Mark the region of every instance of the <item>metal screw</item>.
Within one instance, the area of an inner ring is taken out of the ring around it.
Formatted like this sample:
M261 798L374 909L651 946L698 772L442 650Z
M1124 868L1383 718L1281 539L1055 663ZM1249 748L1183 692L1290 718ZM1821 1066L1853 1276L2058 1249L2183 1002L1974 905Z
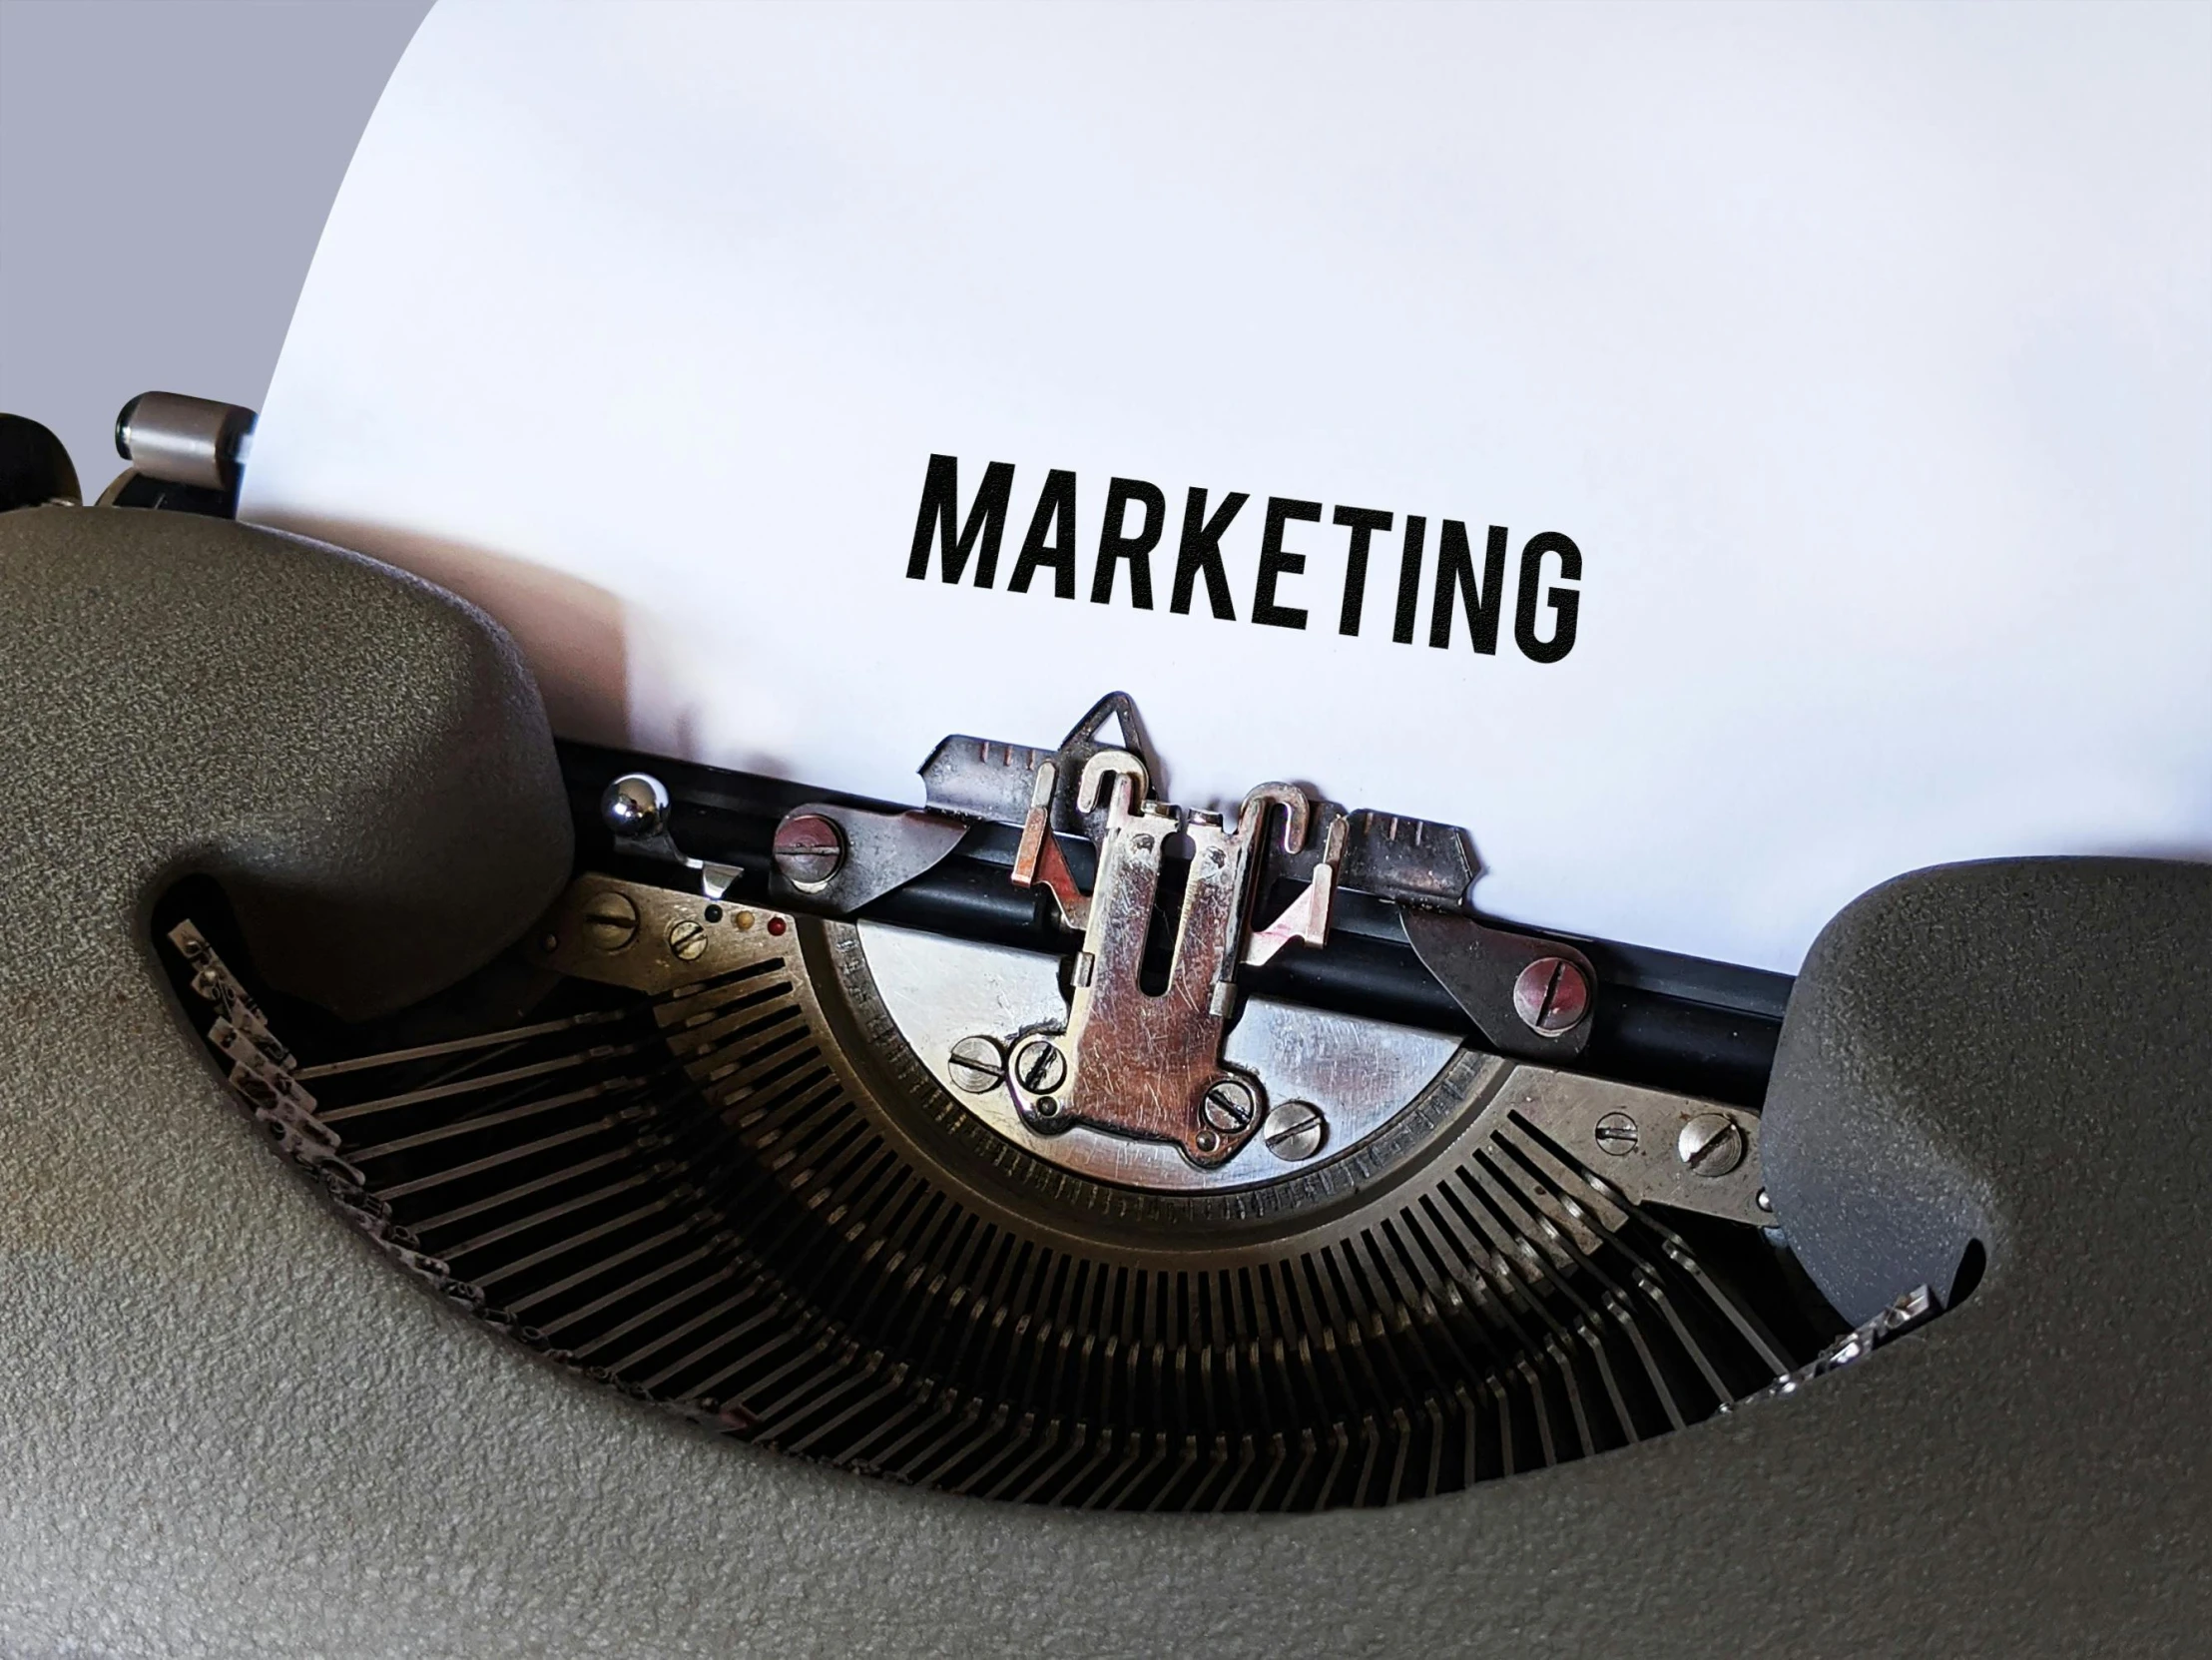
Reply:
M1202 1104L1202 1115L1208 1125L1223 1134L1234 1135L1241 1133L1250 1125L1257 1109L1257 1097L1251 1086L1234 1076L1218 1079L1208 1090Z
M1589 985L1584 973L1574 964L1561 957L1543 957L1528 964L1515 979L1512 996L1515 1013L1532 1030L1547 1036L1562 1035L1580 1023L1589 1008Z
M583 936L598 949L610 953L622 950L634 941L639 925L638 911L633 901L619 892L603 891L591 899L582 919Z
M1684 1123L1677 1140L1677 1155L1692 1174L1707 1178L1725 1176L1741 1164L1746 1150L1743 1132L1732 1119L1716 1112L1694 1115Z
M989 1092L1004 1082L1005 1062L1002 1047L993 1039L982 1034L961 1038L953 1045L948 1058L948 1070L954 1083L964 1091L977 1094Z
M1271 1152L1286 1162L1299 1162L1314 1156L1326 1143L1328 1132L1327 1121L1319 1109L1311 1103L1294 1100L1280 1103L1269 1114L1264 1127L1264 1138Z
M1601 1151L1617 1156L1625 1156L1634 1152L1639 1144L1639 1132L1635 1121L1627 1113L1615 1111L1606 1114L1599 1119L1594 1127L1594 1138Z
M1058 1089L1066 1076L1066 1059L1049 1040L1037 1038L1024 1045L1017 1054L1015 1062L1015 1076L1020 1085L1033 1095L1041 1095Z
M649 774L623 775L608 786L602 797L601 811L604 822L618 834L628 836L649 835L663 828L669 806L669 796L664 786Z
M671 923L666 934L669 950L680 960L691 961L702 955L708 944L706 929L698 919L684 918Z
M846 857L842 833L833 822L819 814L793 814L779 825L773 842L773 857L779 871L791 885L803 891L814 891L826 885L841 867Z

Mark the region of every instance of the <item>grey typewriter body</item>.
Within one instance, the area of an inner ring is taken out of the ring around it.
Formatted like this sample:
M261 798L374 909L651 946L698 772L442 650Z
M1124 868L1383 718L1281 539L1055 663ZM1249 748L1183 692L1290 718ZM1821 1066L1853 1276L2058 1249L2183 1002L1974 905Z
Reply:
M2023 859L1920 871L1837 916L1794 985L1499 927L1467 911L1457 833L1266 785L1231 825L1162 802L1136 709L1109 699L1069 732L947 737L910 812L554 744L527 673L495 624L434 588L346 553L193 512L53 505L0 514L2 775L14 784L0 1093L1 1421L0 1648L10 1652L1223 1653L2179 1653L2212 1619L2212 869L2156 860Z

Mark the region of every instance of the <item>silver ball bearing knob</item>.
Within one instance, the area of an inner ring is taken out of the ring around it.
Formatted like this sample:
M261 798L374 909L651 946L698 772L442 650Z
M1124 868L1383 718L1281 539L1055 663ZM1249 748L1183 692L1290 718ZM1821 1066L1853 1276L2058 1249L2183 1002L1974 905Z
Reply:
M634 773L620 777L608 786L601 799L601 815L608 828L620 836L640 836L653 834L665 827L671 799L664 786L650 775Z

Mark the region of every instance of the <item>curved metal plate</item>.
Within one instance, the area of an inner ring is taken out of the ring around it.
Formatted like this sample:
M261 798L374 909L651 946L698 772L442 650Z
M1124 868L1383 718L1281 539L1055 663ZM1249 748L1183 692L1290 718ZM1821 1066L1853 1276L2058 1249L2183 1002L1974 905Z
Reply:
M876 989L911 1048L949 1093L1001 1136L1040 1158L1103 1181L1174 1191L1220 1191L1272 1181L1294 1168L1256 1136L1229 1162L1211 1171L1192 1166L1174 1147L1080 1128L1048 1137L1027 1127L1004 1087L977 1094L961 1088L949 1065L952 1044L972 1034L1002 1035L1054 1025L1066 1017L1056 958L861 921L858 930ZM1224 1060L1260 1077L1272 1102L1306 1101L1321 1109L1330 1129L1317 1157L1335 1156L1363 1144L1414 1100L1461 1046L1450 1036L1359 1017L1300 1009L1255 996L1224 1044Z

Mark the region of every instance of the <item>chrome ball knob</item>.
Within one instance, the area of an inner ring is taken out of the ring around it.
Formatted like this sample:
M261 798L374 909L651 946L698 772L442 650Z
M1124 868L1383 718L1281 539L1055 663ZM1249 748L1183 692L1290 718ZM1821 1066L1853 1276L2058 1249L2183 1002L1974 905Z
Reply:
M640 836L655 833L665 826L670 800L664 785L650 775L635 773L618 778L607 787L601 802L602 819L617 835Z

